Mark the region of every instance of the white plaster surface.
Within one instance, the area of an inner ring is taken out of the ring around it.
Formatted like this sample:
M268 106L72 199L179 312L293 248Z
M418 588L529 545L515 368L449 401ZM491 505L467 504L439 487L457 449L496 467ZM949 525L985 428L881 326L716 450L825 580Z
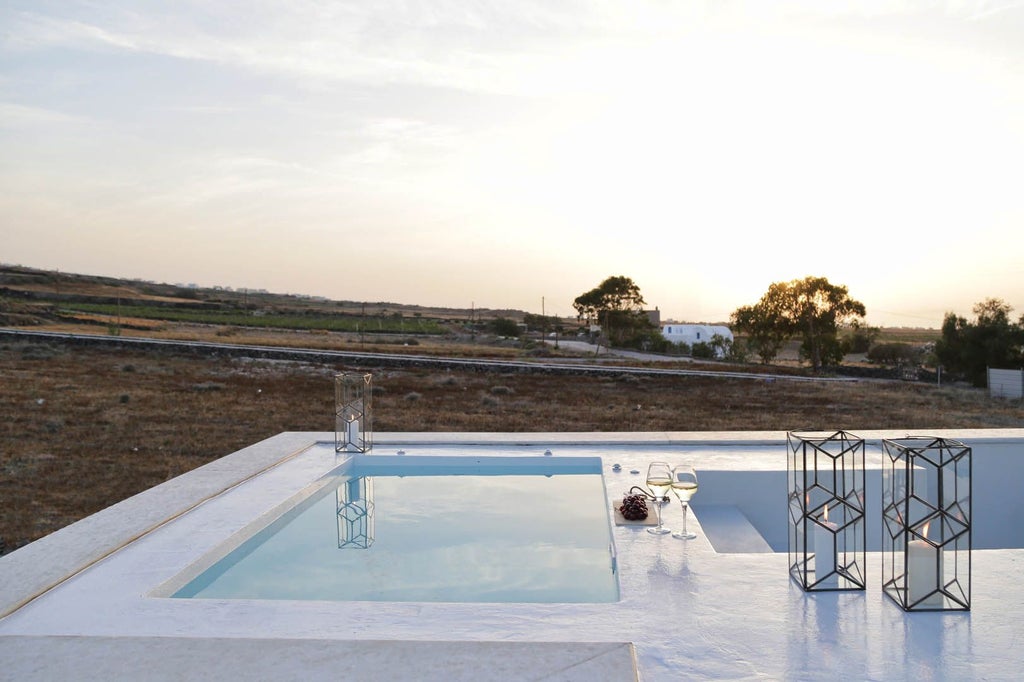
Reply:
M425 663L404 679L634 679L634 673L619 666L633 656L625 642L634 643L639 677L644 680L711 679L873 679L1018 679L1024 659L1021 617L1024 613L1024 550L976 550L972 556L972 612L905 614L881 593L881 554L869 553L867 592L804 594L789 578L785 553L716 553L694 515L688 522L699 538L689 541L652 535L637 527L613 526L620 570L621 600L611 604L470 604L166 599L148 595L261 514L267 512L336 464L332 446L315 446L269 470L232 455L241 481L257 471L264 472L212 499L206 487L192 488L210 472L188 474L129 501L129 508L146 510L141 519L123 515L116 542L150 531L116 553L107 546L109 523L70 527L47 538L46 552L21 550L0 559L0 581L8 602L19 603L40 586L27 578L30 563L61 565L65 571L83 556L96 563L0 620L0 674L16 679L50 679L82 655L91 660L144 658L153 675L196 672L233 660L254 678L276 678L269 662L279 655L318 680L342 661L364 661L362 679L395 679L379 662L419 655ZM381 453L503 455L602 456L610 501L641 479L651 460L689 461L698 469L772 470L785 468L785 433L731 434L377 434L374 451ZM928 432L956 438L974 446L976 460L990 451L1022 456L1023 430ZM296 442L330 441L332 434L285 434L260 444L262 451L280 445L279 459L294 454ZM165 502L172 522L154 528L151 505ZM606 661L576 678L570 670L596 656ZM665 509L665 525L679 525L679 506ZM496 643L537 644L527 650L488 648ZM906 433L858 433L865 438L902 437ZM508 674L489 675L493 665L507 666ZM453 445L457 439L487 447ZM422 646L415 655L401 647ZM154 637L164 646L147 646Z
M630 643L578 643L362 641L354 642L320 639L287 640L162 637L0 637L0 660L16 664L5 668L14 680L143 680L150 682L181 680L272 680L276 682L322 680L482 680L538 680L570 682L635 679L634 650Z

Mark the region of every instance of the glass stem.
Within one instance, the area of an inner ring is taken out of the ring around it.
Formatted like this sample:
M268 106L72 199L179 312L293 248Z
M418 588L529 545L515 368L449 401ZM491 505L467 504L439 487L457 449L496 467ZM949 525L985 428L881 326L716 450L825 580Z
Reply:
M687 532L687 513L688 507L687 502L681 501L682 510L683 514L683 522L682 533L684 536Z

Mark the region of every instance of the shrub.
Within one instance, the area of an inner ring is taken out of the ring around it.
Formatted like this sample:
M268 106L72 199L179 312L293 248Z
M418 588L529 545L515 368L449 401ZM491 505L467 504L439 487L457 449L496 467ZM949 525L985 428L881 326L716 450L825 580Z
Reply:
M497 385L490 388L490 393L497 396L500 395L509 395L514 393L514 390L510 387L502 385Z
M698 342L692 345L692 355L694 358L707 359L714 359L716 356L716 352L715 347L708 343L704 342Z
M920 363L923 354L920 348L904 343L883 343L871 347L867 354L867 359L874 363L889 366L895 366L916 365Z
M520 333L519 327L515 321L507 318L498 317L490 323L491 330L498 336L511 337L518 337Z
M406 393L403 397L403 399L408 402L416 402L422 398L422 394L413 391Z

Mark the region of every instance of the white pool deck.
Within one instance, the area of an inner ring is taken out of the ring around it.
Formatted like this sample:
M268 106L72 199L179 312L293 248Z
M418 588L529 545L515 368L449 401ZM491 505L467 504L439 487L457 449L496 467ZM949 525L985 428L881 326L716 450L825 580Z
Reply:
M867 554L868 590L862 592L804 594L788 577L787 556L738 537L719 537L717 553L694 514L688 521L699 537L688 542L649 534L639 527L613 526L621 590L619 602L599 604L477 604L165 599L152 595L201 556L338 464L329 433L283 433L132 497L0 559L0 679L25 680L195 679L532 680L976 680L1020 679L1024 665L1024 549L974 549L970 612L905 613L881 593L881 554ZM498 456L601 456L610 501L636 483L651 460L690 461L699 472L785 471L785 433L747 433L375 434L374 454ZM1006 498L997 511L973 515L974 535L984 539L984 524L1009 525L1013 546L1024 546L1024 503L1018 494L1024 465L1024 429L913 432L961 440L974 449L975 498L992 493ZM857 432L868 441L868 468L878 467L877 442L906 432ZM666 507L666 525L679 526L679 506ZM785 509L785 488L778 490L780 513Z

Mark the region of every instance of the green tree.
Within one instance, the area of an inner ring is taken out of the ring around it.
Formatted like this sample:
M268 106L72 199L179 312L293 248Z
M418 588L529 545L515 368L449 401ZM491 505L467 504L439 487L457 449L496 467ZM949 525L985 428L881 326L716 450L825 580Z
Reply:
M742 306L731 314L731 324L734 330L744 335L746 344L758 356L764 365L772 363L785 343L793 334L792 324L785 312L785 302L788 296L788 283L773 283L759 302L751 306Z
M1009 317L1013 308L1000 299L990 298L974 306L975 321L971 322L950 312L946 314L942 327L942 337L937 341L935 352L937 360L949 371L963 376L973 384L980 387L987 383L987 367L1008 368L1020 366L1024 361L1024 317L1017 323L1013 323Z
M580 320L601 325L603 331L612 346L639 345L654 326L643 310L644 300L637 285L630 278L623 276L613 276L607 278L597 287L577 297L573 304Z
M822 366L839 364L846 352L847 347L839 338L840 326L866 316L866 309L863 303L850 298L846 286L831 285L825 277L808 277L790 283L794 298L791 310L795 324L802 338L801 357L810 360L815 371L819 370Z
M840 363L848 347L839 338L840 327L866 315L865 305L849 297L847 287L829 283L825 277L806 277L799 280L772 284L756 305L738 308L732 315L732 322L736 329L747 336L749 343L765 364L775 358L785 341L798 335L801 339L800 353L802 358L810 361L814 370Z

